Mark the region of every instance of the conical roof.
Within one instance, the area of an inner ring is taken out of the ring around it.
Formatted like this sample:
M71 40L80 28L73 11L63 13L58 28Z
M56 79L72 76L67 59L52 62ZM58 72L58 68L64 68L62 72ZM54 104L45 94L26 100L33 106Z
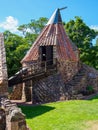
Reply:
M39 56L39 46L43 46L54 45L56 46L57 56L58 59L68 60L72 60L74 61L78 60L76 52L77 48L71 41L67 35L63 26L60 12L60 9L56 9L48 22L36 40L33 44L29 51L28 52L21 62L23 62L21 63L30 61L34 60L37 60Z
M58 9L56 9L51 17L48 22L47 25L52 24L62 23L62 19L60 14L60 10Z

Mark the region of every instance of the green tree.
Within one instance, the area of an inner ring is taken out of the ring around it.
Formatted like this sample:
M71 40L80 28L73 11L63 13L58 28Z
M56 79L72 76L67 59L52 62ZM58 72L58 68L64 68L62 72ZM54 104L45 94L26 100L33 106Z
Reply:
M48 19L44 17L41 17L37 20L30 20L32 21L28 24L28 28L35 34L39 34L42 30L44 26L45 26L48 21Z
M98 37L96 40L96 46L98 46Z
M97 48L94 47L92 43L92 40L95 39L96 35L97 37L97 32L96 32L92 29L89 28L83 21L80 17L75 17L75 19L74 20L70 20L69 22L65 24L65 29L71 40L76 44L80 51L80 57L81 61L87 64L96 68L97 68L98 59L98 55L97 57L98 53Z
M30 45L25 38L22 37L12 33L8 31L6 31L4 32L5 40L5 44L7 59L8 73L9 77L16 73L20 68L21 66L20 60L21 62L21 60L27 52L27 51L30 47Z
M18 30L22 32L25 37L27 31L28 25L24 24L22 26L21 24L18 28Z
M96 36L96 32L92 29L89 28L83 21L80 17L75 17L75 20L70 20L66 25L65 23L65 28L67 33L73 42L80 48L85 48L83 49L88 48L92 46L92 41Z
M18 27L18 30L22 32L24 37L28 40L29 43L33 43L39 34L42 30L46 24L48 20L48 19L44 17L41 17L37 20L31 20L30 23L21 25Z

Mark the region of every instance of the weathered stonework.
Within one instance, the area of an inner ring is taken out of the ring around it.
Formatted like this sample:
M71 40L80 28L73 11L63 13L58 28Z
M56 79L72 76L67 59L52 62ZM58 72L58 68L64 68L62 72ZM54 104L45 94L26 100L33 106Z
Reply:
M60 99L64 94L65 92L64 83L62 79L60 74L58 73L59 74L55 74L51 76L49 76L45 78L35 82L33 85L32 93L33 91L32 98L33 104L40 103L44 103L56 101L60 100Z
M83 65L85 70L87 74L87 84L88 86L92 86L94 88L95 92L98 92L98 71L93 68L86 65Z
M79 62L71 61L61 61L63 60L59 61L58 67L58 71L62 74L63 79L65 83L69 81L73 78L73 76L77 74L77 73L81 67L80 63Z
M22 84L18 84L13 87L13 91L12 91L10 95L9 93L10 100L21 100L22 98L22 91L23 87Z
M6 117L4 109L0 108L0 130L5 130L6 126Z
M25 101L30 102L32 99L32 80L30 81L25 82L25 86L24 90L25 94Z
M4 38L3 34L0 34L0 96L7 96L8 95L7 91L8 85L8 80L7 71L6 60L6 56L4 44Z
M41 103L45 103L50 102L64 100L75 99L79 99L83 98L82 92L86 90L88 86L92 86L95 92L98 92L98 72L94 69L87 66L88 65L81 64L81 68L79 70L75 75L73 72L74 76L69 79L71 80L67 80L66 84L65 82L64 82L61 74L59 73L52 75L35 82L33 85L32 92L32 100L33 104ZM93 78L90 76L92 73L93 77ZM69 71L70 73L70 70Z
M87 85L87 74L85 70L83 69L83 65L80 70L73 76L71 80L70 80L66 83L65 84L66 92L70 95L71 99L73 95L77 95L79 93L81 93L79 92L85 89L86 89Z
M25 119L25 115L22 113L20 108L18 108L16 104L12 103L11 103L9 99L3 97L3 98L0 99L0 104L1 102L0 106L2 109L0 111L1 115L0 113L1 118L0 122L1 121L3 125L0 124L2 129L0 129L1 130L29 130L27 127ZM3 112L2 110L3 108Z

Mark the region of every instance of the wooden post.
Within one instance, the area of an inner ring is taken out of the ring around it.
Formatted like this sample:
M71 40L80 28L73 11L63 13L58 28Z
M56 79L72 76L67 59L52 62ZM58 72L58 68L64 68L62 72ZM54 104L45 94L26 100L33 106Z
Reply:
M23 82L22 95L22 101L25 102L26 101L25 88L25 82Z
M33 63L33 75L35 72L35 65Z
M45 73L47 70L47 62L45 60Z
M33 84L31 79L31 85L30 89L31 93L31 100L33 104L33 98L32 94L34 94L32 92Z
M33 71L32 66L31 64L30 66L30 73L31 75Z
M58 68L58 64L57 66L58 62L57 64L57 59L55 59L56 71L57 73Z

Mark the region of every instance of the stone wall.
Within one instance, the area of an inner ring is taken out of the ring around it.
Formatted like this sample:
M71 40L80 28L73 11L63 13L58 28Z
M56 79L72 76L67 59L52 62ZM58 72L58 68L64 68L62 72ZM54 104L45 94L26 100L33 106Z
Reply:
M4 127L6 127L6 130L29 130L27 127L25 119L25 115L21 112L21 109L17 107L17 105L13 103L11 103L9 99L3 97L1 98L0 99L0 104L1 102L0 107L5 111L0 110L0 114L1 112L0 116L2 117L0 121L2 122L2 126L0 123L2 129L0 129L1 130L5 130L5 128ZM4 126L3 128L3 123L4 125Z
M66 91L68 94L68 96L69 94L71 99L74 95L78 95L81 91L86 90L87 84L87 72L84 70L83 65L80 70L73 76L71 80L66 83L65 84Z
M21 100L22 98L22 91L23 87L22 84L18 84L13 87L13 91L12 91L10 95L9 93L10 100Z
M0 96L7 96L8 94L8 89L7 85L8 87L8 82L4 80L4 81L1 82L0 87Z
M96 70L93 68L86 65L83 65L85 72L86 70L87 76L87 86L92 86L95 91L98 92L98 70Z
M8 93L7 92L8 85L7 82L8 84L7 80L8 82L7 71L6 60L6 56L4 44L4 38L3 34L0 33L0 96L4 96L2 95L6 96L5 95L7 96Z
M22 100L23 102L27 102L31 101L31 96L32 96L31 92L32 94L31 90L32 92L31 81L27 81L25 82L20 84L14 85L12 89L13 89L11 93L9 95L10 100Z
M37 81L33 84L33 88L32 90L33 94L32 95L33 104L42 103L52 102L56 101L65 100L72 99L74 95L76 95L81 91L84 89L86 89L87 83L86 79L87 75L86 75L85 71L82 70L82 67L72 78L72 80L71 78L69 82L68 79L66 83L64 82L61 74L59 73L57 73L53 75L47 77L38 81Z
M60 74L58 73L53 75L52 75L40 80L35 82L34 84L33 82L33 86L32 93L33 91L32 98L33 104L42 103L44 103L56 101L60 100L60 99L64 94L65 92L64 83Z
M71 98L74 98L76 96L77 99L78 95L78 94L89 95L87 94L92 94L92 92L98 92L98 71L93 68L90 67L84 64L81 64L81 68L75 76L73 76L72 80L71 80L65 84L66 91L68 92L68 96L69 94ZM86 88L90 87L93 91L91 92L89 92L91 91Z
M0 130L5 130L6 128L6 117L4 109L0 108Z
M65 73L65 80L63 81L62 75L59 73L46 77L45 78L35 82L33 85L33 86L32 93L33 91L32 98L33 104L42 103L52 102L61 100L74 99L79 99L83 98L82 92L87 90L87 87L91 85L96 93L97 91L98 93L98 72L94 69L87 66L88 65L81 64L81 66L77 72L77 73L72 72L74 73L73 77L72 77L67 80L66 81L66 77L67 77ZM67 71L65 72L67 73ZM68 67L67 68L68 70ZM64 82L65 81L67 82ZM69 71L70 69L68 71Z
M25 84L25 90L24 88L25 95L25 99L28 103L29 102L32 100L32 80L30 81L26 81Z
M58 71L61 72L63 79L65 83L71 80L76 73L77 75L77 73L81 67L81 66L79 62L71 61L63 61L61 60L58 65Z

